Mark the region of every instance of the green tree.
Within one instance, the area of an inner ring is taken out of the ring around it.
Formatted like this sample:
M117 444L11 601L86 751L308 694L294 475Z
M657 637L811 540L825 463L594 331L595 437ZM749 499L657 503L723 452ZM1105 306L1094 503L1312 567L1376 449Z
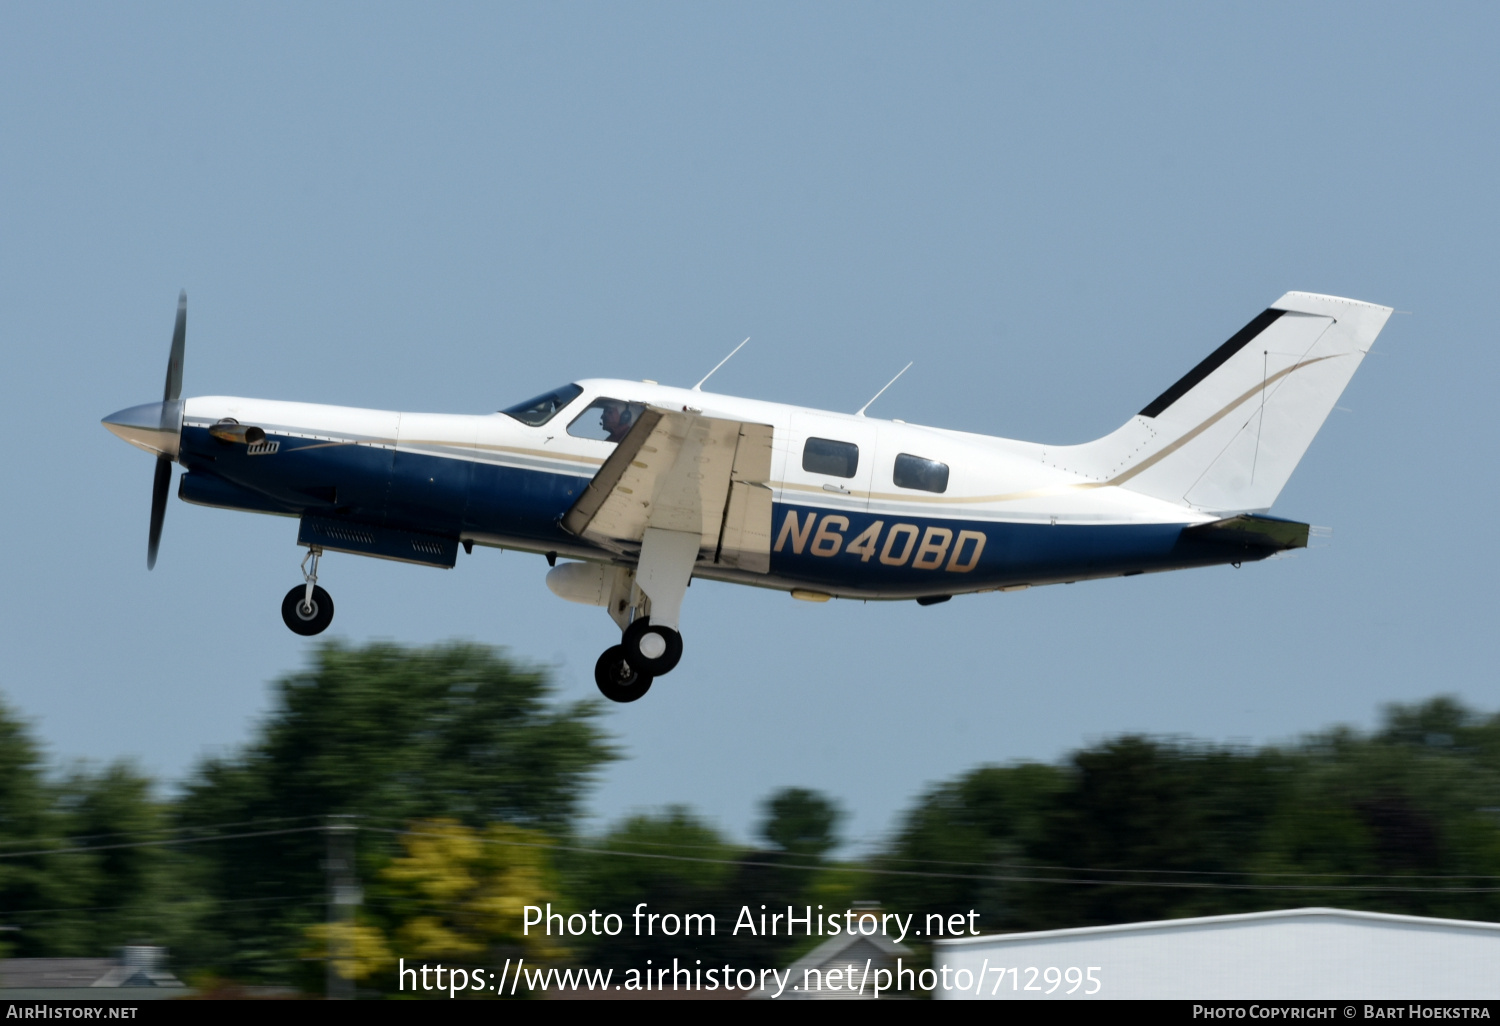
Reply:
M743 943L730 936L738 906L734 885L740 852L715 829L681 806L670 807L658 814L641 814L626 819L590 845L598 853L574 852L565 862L571 904L566 911L613 913L622 916L626 927L618 937L590 938L577 946L580 964L641 969L648 957L658 965L674 956L685 959L734 957L743 965ZM667 936L655 924L644 923L642 935L636 934L630 917L639 903L646 903L642 914L714 914L718 932L708 937Z
M1387 707L1382 728L1370 738L1342 728L1311 737L1300 746L1302 762L1292 782L1289 798L1272 822L1254 869L1269 883L1273 874L1286 874L1303 888L1297 895L1301 904L1321 904L1440 917L1500 919L1500 900L1486 891L1500 870L1500 772L1492 758L1497 719L1483 717L1442 696L1419 705Z
M54 938L53 948L60 953L101 956L126 943L152 943L172 947L188 942L193 918L200 910L189 881L178 872L184 858L173 847L148 844L169 838L170 809L153 796L154 782L126 761L95 770L85 765L74 766L49 790L54 827L66 848L83 849L54 856L54 875L67 880L68 904L77 911L58 909L37 927Z
M874 862L877 868L894 872L872 880L883 903L892 909L919 914L979 911L986 929L1014 928L1022 922L1018 908L1025 885L998 878L1034 876L1024 868L1042 837L1046 818L1067 786L1067 773L1053 766L1029 763L1008 767L984 766L926 792L905 816L894 840Z
M625 968L671 965L674 957L686 966L730 963L743 968L779 967L818 941L790 934L785 916L790 905L799 918L822 903L826 914L849 907L851 897L869 897L858 891L864 875L823 863L823 855L836 846L840 812L833 800L811 790L788 788L766 799L760 833L775 846L772 850L743 850L685 807L675 805L655 814L631 816L591 843L594 852L576 852L566 857L568 911L615 913L624 917L625 929L621 936L569 941L580 964ZM642 902L644 915L711 914L714 918L714 934L671 934L643 919L641 934L636 934L631 915ZM762 915L782 917L774 931L761 932ZM734 930L747 908L755 931Z
M163 809L153 798L151 780L122 762L97 772L81 764L56 781L48 779L41 753L23 724L0 703L0 927L0 951L22 956L99 956L132 939L166 943L179 934L181 906L168 900L170 877L165 850L137 845L162 839Z
M48 908L51 901L63 898L48 876L48 856L27 853L59 846L49 812L40 752L23 724L6 705L0 702L0 928L0 954L36 955L48 953L35 927L41 920L28 911Z
M817 792L802 788L785 788L768 797L764 807L765 816L760 834L775 847L790 854L818 859L838 845L837 828L843 815L835 803Z
M1023 924L1036 928L1140 921L1271 907L1275 900L1261 893L1201 886L1245 881L1235 876L1262 847L1268 823L1289 798L1287 760L1278 752L1126 737L1074 754L1067 784L1044 817L1042 832L1028 854L1047 870L1033 875L1067 882L1039 882L1027 887L1020 912Z
M823 886L831 872L824 865L825 856L839 844L838 827L843 815L834 800L810 789L790 787L778 790L765 800L759 834L772 845L772 850L747 852L728 887L729 893L758 914L762 905L770 913L784 913L790 905L799 916L807 914L807 907L828 903L824 899L843 892ZM783 931L776 934L742 935L737 944L740 959L756 965L777 966L787 963L790 951L810 948Z
M236 977L290 980L303 970L310 986L319 967L298 961L306 928L324 917L324 823L330 814L357 816L361 878L372 880L395 853L395 836L410 820L446 818L477 828L497 821L559 834L570 830L585 788L614 753L596 723L598 708L593 704L550 705L552 685L543 670L516 665L494 649L466 643L414 650L384 643L354 648L332 642L317 649L310 668L277 681L274 709L249 745L235 756L207 761L191 779L179 804L179 824L205 833L258 834L194 847L203 881L217 903L210 917L216 939L199 951L203 962Z
M1313 905L1326 905L1422 915L1500 920L1500 899L1486 890L1500 874L1500 716L1482 716L1442 696L1417 705L1387 707L1381 728L1371 735L1340 727L1282 747L1240 748L1126 736L1075 753L1064 766L985 767L928 792L913 808L876 868L919 875L881 877L885 902L918 912L978 909L989 929L1042 929Z

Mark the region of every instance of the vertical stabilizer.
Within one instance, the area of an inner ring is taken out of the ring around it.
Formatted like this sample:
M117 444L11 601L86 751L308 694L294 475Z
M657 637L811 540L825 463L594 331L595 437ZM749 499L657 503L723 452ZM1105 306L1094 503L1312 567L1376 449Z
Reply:
M1112 434L1087 444L1048 450L1057 464L1105 482L1211 513L1261 512L1270 508L1392 312L1390 308L1347 299L1292 291L1264 311Z

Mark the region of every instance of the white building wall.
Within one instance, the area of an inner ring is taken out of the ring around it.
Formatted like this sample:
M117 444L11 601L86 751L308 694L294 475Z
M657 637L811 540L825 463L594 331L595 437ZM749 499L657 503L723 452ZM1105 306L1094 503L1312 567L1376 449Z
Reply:
M948 983L969 982L968 991L942 988L933 996L948 999L1237 999L1500 1000L1500 925L1322 909L1310 909L1107 927L979 937L935 942L934 966L948 969ZM1091 967L1100 987L1084 982L1069 995L1070 981L1053 988L1046 970L1055 967L1063 978L1073 966L1086 978Z

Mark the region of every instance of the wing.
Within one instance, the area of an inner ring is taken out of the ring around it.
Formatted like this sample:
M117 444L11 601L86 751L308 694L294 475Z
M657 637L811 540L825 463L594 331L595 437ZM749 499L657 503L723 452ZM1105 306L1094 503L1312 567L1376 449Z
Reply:
M637 555L646 528L699 534L700 560L759 573L768 573L772 507L770 486L772 426L648 407L561 521L565 530L621 555Z

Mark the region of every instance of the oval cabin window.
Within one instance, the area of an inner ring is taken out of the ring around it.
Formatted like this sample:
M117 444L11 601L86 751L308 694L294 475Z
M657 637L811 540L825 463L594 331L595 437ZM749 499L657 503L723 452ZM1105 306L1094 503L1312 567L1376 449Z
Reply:
M809 437L805 443L802 461L802 469L809 473L845 478L854 478L858 464L858 446L852 443L813 437Z
M948 465L932 460L908 454L899 454L895 460L893 475L894 483L899 487L926 491L940 494L945 492L948 484L949 474Z

